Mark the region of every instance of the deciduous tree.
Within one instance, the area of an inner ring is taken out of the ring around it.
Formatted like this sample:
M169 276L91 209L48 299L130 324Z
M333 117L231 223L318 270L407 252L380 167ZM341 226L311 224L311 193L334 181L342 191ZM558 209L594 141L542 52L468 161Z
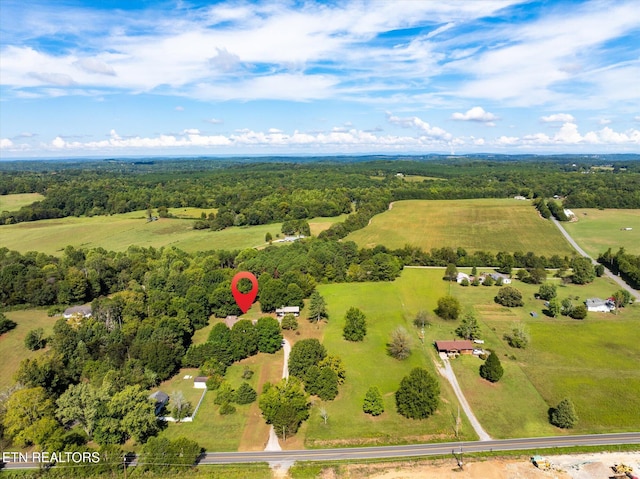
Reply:
M271 354L274 353L282 348L282 339L283 339L279 324L277 320L271 317L261 317L257 322L255 327L258 339L258 351Z
M293 434L297 431L301 423L309 417L310 404L301 382L295 377L289 377L274 385L266 383L259 399L259 406L267 423L274 425L274 430L278 436L283 437Z
M571 261L571 265L573 272L571 279L573 283L578 284L586 284L592 282L595 278L595 271L594 267L589 258L583 257L576 257Z
M557 296L556 285L549 283L544 283L539 287L538 294L539 297L544 300L551 300Z
M435 313L443 319L448 320L454 320L458 318L460 311L460 304L458 299L452 296L445 296L438 299L437 306Z
M403 360L409 357L411 353L411 343L409 333L403 328L398 326L392 333L390 342L387 345L387 353L398 360Z
M402 380L399 388L395 395L397 409L400 414L408 418L415 419L424 419L432 415L436 410L439 404L440 387L436 379L425 368L414 368L407 377L406 375Z
M289 374L303 380L306 376L307 370L312 366L316 365L325 358L327 354L324 346L315 338L300 340L293 345L289 358Z
M45 389L41 387L17 390L11 395L6 405L6 414L4 418L4 425L6 434L14 440L16 444L24 446L32 444L36 444L40 445L47 438L42 436L44 421L50 421L53 416L55 410L55 406L53 400L48 395Z
M480 337L480 328L477 319L473 313L474 312L468 312L462 320L460 325L456 328L455 332L459 337L470 340L476 339Z
M522 298L522 293L514 287L509 286L505 286L500 288L495 298L495 302L504 306L509 307L520 307L524 305Z
M566 398L559 403L557 407L550 410L550 423L560 428L572 428L577 423L578 419L574 406L571 400Z

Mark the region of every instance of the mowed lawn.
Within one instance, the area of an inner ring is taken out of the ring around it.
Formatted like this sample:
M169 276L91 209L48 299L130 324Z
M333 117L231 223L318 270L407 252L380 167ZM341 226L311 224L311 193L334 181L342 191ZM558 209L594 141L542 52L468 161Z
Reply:
M437 375L433 361L433 351L430 344L422 345L412 321L419 309L434 309L438 297L446 292L447 284L440 280L441 272L432 270L405 270L400 278L391 283L357 283L321 285L318 290L326 299L330 316L327 324L322 324L323 342L329 354L341 357L344 362L347 378L336 400L324 403L318 402L302 432L306 435L305 446L320 447L454 440L458 403L448 383ZM442 401L436 414L425 420L409 420L397 414L394 395L403 377L416 367L425 367L437 378L442 388ZM347 342L342 336L345 312L352 306L360 308L367 316L368 330L365 340L361 342ZM412 336L413 352L409 359L401 362L387 355L386 348L392 331L402 325ZM373 417L362 412L362 402L369 386L377 386L384 397L385 411L380 417ZM477 437L464 416L459 436L466 441ZM329 415L326 425L318 413L324 407Z
M233 250L264 246L266 233L270 232L274 239L280 234L282 223L245 227L231 227L221 231L201 230L193 230L193 219L161 218L157 221L147 222L145 211L128 213L108 216L82 217L72 217L0 226L0 247L5 247L22 252L37 251L55 255L60 255L67 245L86 248L102 247L107 250L124 251L131 245L150 247L174 246L189 252L218 249ZM314 235L327 228L334 222L344 220L344 216L333 218L314 218L309 221L311 229ZM198 211L207 212L214 210L199 210L192 208L185 211L177 209L174 213L196 218L200 217Z
M13 212L18 210L24 206L26 206L38 201L42 200L44 196L38 193L23 193L25 194L20 194L0 195L0 212L5 211Z
M640 255L640 209L574 209L578 222L562 223L566 230L581 247L594 259L609 248L615 253L620 247L624 247L627 252L636 255ZM623 228L633 228L630 231Z
M551 222L541 218L533 207L530 202L510 199L473 199L471 200L410 200L394 202L391 209L374 217L369 225L348 235L346 239L354 241L361 247L373 247L377 245L383 245L389 248L401 248L407 245L417 246L428 252L432 248L450 247L454 248L461 247L470 252L482 250L496 253L500 251L514 252L519 251L525 253L531 251L539 255L549 256L556 254L560 256L571 255L574 251Z
M1 335L0 336L0 357L3 358L0 362L0 390L7 388L14 383L14 376L17 371L22 360L28 358L32 359L43 354L45 350L33 351L28 350L24 344L24 340L29 331L40 328L44 329L45 337L51 335L53 331L53 326L60 317L49 317L46 310L38 309L30 309L26 310L5 312L5 316L17 323L16 328Z
M640 305L626 307L617 315L609 313L591 313L582 321L562 317L554 319L544 315L544 301L533 298L539 287L515 281L513 285L522 292L525 306L521 308L505 308L496 304L493 299L499 288L494 286L463 287L454 283L452 292L461 301L464 310L473 310L481 322L484 346L497 352L505 369L505 375L499 383L491 384L478 378L479 359L463 358L452 362L465 393L480 421L490 434L496 437L534 436L569 433L594 433L637 430L640 426L640 350ZM557 284L558 298L571 297L576 305L590 297L607 297L620 287L607 278L598 278L589 285L560 285L559 280L550 277L549 281ZM548 408L556 405L565 397L571 398L581 419L573 430L565 431L549 426L547 419ZM524 322L531 336L531 343L527 349L512 349L502 337L519 321ZM531 317L530 312L538 313L538 318Z
M173 439L182 436L196 441L208 451L263 450L268 440L269 429L261 415L257 402L246 405L235 405L236 413L229 415L219 415L220 406L213 404L218 391L207 391L193 423L169 423L167 429L160 434ZM259 354L232 365L228 370L224 378L235 390L246 380L259 394L265 381L276 382L281 378L283 361L283 351L272 354ZM186 399L191 401L194 408L203 391L192 387L193 379L184 380L184 375L198 375L197 369L182 369L180 373L161 385L160 389L170 394L174 390L183 390ZM254 372L250 379L243 379L242 376L246 368Z

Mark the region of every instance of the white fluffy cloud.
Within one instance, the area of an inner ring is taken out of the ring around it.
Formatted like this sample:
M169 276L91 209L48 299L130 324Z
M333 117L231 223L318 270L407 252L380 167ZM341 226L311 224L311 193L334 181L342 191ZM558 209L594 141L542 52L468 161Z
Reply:
M7 138L0 138L0 149L7 149L13 147L13 141Z
M398 125L404 128L413 128L424 134L428 137L435 139L444 140L448 141L452 139L452 135L440 127L430 125L430 124L415 116L411 117L403 118L398 117L387 112L387 122Z
M480 106L475 106L466 112L462 113L457 112L452 114L451 119L455 120L464 121L469 121L480 122L485 123L491 126L495 125L494 121L500 119L495 115L486 111Z
M557 113L559 114L554 114L546 116L543 116L539 119L543 122L547 123L562 122L562 123L569 122L574 122L575 120L574 116L570 114L562 113Z

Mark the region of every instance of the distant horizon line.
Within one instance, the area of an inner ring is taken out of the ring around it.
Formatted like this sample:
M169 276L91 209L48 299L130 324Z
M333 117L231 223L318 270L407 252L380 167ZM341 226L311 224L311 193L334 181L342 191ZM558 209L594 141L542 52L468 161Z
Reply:
M103 161L143 160L210 160L223 159L227 160L240 159L255 159L266 158L273 159L282 158L287 159L298 158L302 159L353 158L387 158L392 159L403 158L471 158L476 157L487 158L524 157L547 158L578 157L595 159L600 158L623 157L627 160L640 161L640 153L517 153L486 153L462 153L458 154L444 153L352 153L282 154L244 154L192 155L123 155L113 156L105 155L89 156L51 157L44 156L30 157L16 157L0 158L0 163L39 161L64 162Z

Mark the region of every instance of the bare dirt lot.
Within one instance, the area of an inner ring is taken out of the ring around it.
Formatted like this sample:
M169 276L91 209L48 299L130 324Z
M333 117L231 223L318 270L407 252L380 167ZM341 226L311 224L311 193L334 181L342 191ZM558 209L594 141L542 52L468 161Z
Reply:
M640 474L640 450L636 452L612 453L596 453L569 455L545 456L551 465L551 469L546 471L539 470L530 462L528 457L503 459L471 460L466 462L462 471L458 468L454 459L437 461L429 464L419 463L403 463L350 466L343 469L343 474L336 476L333 470L326 470L321 477L331 479L339 477L352 478L393 479L421 479L426 478L449 479L567 479L605 479L615 476L611 466L621 463L632 467L635 475Z

